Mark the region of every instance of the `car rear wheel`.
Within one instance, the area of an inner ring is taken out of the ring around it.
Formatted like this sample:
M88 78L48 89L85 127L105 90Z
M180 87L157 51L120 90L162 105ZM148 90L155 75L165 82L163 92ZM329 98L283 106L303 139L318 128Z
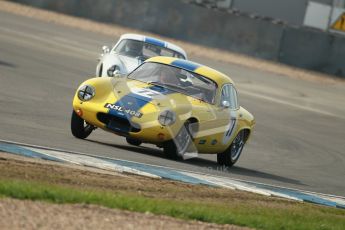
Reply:
M190 128L190 123L188 120L182 127L179 132L174 139L169 141L165 142L163 146L164 152L168 158L173 159L179 159L183 158L184 153L186 152L192 140Z
M91 133L95 128L95 127L87 123L87 122L77 115L75 111L72 112L71 123L71 131L74 137L75 136L77 138L84 139L90 135Z
M235 138L232 143L227 150L222 153L217 154L217 160L218 164L227 166L231 166L235 164L238 160L242 152L245 142L245 133L242 129Z
M136 146L139 146L143 143L139 140L127 137L126 140L128 144Z

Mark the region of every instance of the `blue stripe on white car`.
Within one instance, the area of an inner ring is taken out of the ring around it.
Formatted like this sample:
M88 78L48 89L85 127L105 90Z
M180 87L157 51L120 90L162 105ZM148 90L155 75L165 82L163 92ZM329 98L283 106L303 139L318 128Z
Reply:
M147 43L149 43L153 45L155 45L161 47L167 47L167 44L163 41L153 38L149 37L145 37L144 41Z

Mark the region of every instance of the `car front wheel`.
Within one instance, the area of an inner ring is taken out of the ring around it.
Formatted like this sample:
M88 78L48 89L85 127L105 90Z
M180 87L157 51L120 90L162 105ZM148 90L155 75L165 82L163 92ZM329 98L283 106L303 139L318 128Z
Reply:
M143 143L139 140L127 137L126 140L128 144L136 146L139 146Z
M233 141L229 148L224 151L224 152L217 154L217 160L218 164L227 166L231 166L235 164L238 160L242 152L245 142L245 134L243 130L241 131L240 131Z
M84 139L88 137L95 128L95 127L87 123L87 122L77 115L75 111L72 112L71 123L71 131L74 137L75 136L77 138Z

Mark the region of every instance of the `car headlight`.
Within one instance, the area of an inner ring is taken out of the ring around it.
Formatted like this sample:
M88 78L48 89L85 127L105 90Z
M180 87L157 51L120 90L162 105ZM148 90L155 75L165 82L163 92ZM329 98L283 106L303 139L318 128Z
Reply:
M82 101L88 101L92 99L95 95L95 90L93 86L89 85L85 85L81 86L78 90L78 98Z
M173 111L169 110L164 110L166 111L161 112L159 116L158 115L158 120L160 124L164 126L171 125L174 123L175 123L176 119L176 115Z
M120 73L120 68L116 65L114 65L110 67L107 71L107 75L110 77L114 77L116 75L114 74Z

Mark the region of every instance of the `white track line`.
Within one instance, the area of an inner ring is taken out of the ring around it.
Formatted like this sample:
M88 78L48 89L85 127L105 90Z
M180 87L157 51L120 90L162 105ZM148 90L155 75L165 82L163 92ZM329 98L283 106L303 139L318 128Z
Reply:
M177 170L181 172L196 174L197 174L205 176L210 176L216 178L227 180L233 180L238 182L249 183L254 183L259 185L275 187L276 188L284 189L288 189L299 192L304 193L308 193L312 195L322 196L326 198L327 197L334 199L338 199L345 200L345 197L343 196L328 194L320 193L304 190L294 188L290 188L282 186L279 186L271 184L266 184L264 183L251 181L228 177L224 177L200 172L190 171L182 169L176 169L171 167L155 165L145 163L141 163L139 164L166 169L173 170ZM101 158L112 160L116 160L133 163L140 163L134 161L126 160L115 158L106 157L102 156L98 156L90 154L72 151L64 150L61 149L42 146L12 141L0 139L0 142L19 145L29 147L39 148L43 149L56 151L69 153L74 154L83 155L92 157Z
M60 151L55 151L51 150L41 149L30 147L24 147L27 149L46 155L60 159L74 164L97 168L124 173L129 173L142 176L158 179L161 179L161 177L153 174L144 172L139 170L133 169L129 167L119 165L115 163L113 163L97 158L89 156L64 153Z

